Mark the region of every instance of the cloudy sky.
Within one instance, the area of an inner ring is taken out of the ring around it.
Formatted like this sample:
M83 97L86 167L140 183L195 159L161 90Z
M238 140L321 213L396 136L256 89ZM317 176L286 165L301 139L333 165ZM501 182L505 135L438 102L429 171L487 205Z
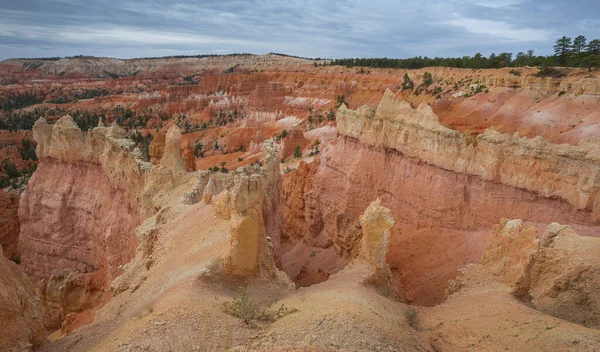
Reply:
M600 0L446 0L442 1L422 0L205 0L196 1L178 0L0 0L0 58L87 55L126 58L186 54L219 54L246 52L259 54L277 52L308 57L371 57L458 56L507 51L514 53L532 48L539 54L550 54L555 39L563 35L574 37L582 33L589 39L600 38Z

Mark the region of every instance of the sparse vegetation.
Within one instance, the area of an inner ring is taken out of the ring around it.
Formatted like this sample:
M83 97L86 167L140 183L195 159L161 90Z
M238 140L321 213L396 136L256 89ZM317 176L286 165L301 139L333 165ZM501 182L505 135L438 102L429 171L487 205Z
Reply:
M408 73L405 73L404 75L403 82L401 86L402 87L402 91L409 90L413 90L414 88L414 82L409 78Z
M204 152L203 150L204 146L200 141L196 141L196 142L193 148L195 158L203 158L204 156Z
M315 142L314 146L309 154L309 156L313 156L319 154L320 152L319 145L320 147L320 140L317 139ZM301 153L300 156L301 158Z
M21 142L21 148L19 148L19 150L22 160L31 160L36 161L38 160L35 149L32 142L28 139L22 139Z
M432 84L433 83L433 79L432 74L426 71L423 75L423 85L428 86Z
M302 158L302 152L300 146L296 146L294 153L294 158Z
M135 131L130 134L128 138L132 139L136 144L136 145L140 150L142 153L143 157L145 161L149 161L149 147L153 139L153 135L149 133L148 132L145 136L139 131Z
M238 318L242 320L246 324L250 326L255 326L256 322L271 323L287 315L297 312L298 310L294 308L288 308L282 305L275 311L269 313L266 309L262 308L260 302L256 302L249 298L248 294L244 290L238 295L240 296L234 298L233 301L227 302L223 302L221 306L223 312Z
M417 311L414 308L410 307L405 311L404 315L407 321L410 326L416 329L419 327L419 319Z
M338 108L343 104L348 105L345 99L344 95L338 95L336 99L336 109L340 109Z

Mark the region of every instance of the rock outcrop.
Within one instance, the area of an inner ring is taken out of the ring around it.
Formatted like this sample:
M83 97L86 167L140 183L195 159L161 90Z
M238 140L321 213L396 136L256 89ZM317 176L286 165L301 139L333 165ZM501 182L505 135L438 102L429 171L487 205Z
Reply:
M279 155L281 159L288 159L294 157L295 150L299 147L302 151L310 144L310 140L306 139L302 131L298 129L293 129L289 135L282 139L282 147Z
M210 172L203 170L204 171L199 171L195 173L194 182L191 190L184 193L182 197L182 201L184 204L191 205L195 204L201 201L206 187L209 181L210 176Z
M531 303L536 309L557 317L594 328L600 327L600 260L597 255L600 251L600 239L578 236L572 228L554 223L548 226L544 233L538 237L535 227L524 227L522 220L502 220L499 226L496 226L482 260L483 267L500 281L508 285L514 294Z
M262 181L259 175L255 174L250 176L237 174L234 179L234 184L230 196L227 190L227 199L231 207L231 216L229 249L229 254L224 258L223 267L224 274L235 277L242 278L248 277L254 274L259 268L259 258L260 252L266 250L266 243L265 232L262 209Z
M20 226L18 215L19 200L20 198L16 192L9 192L5 190L0 190L0 246L2 249L5 257L9 259L19 258L18 249L18 241Z
M187 172L191 172L196 171L196 168L194 151L190 144L187 144L185 148L183 149L182 153L182 157L184 161L185 171Z
M229 277L240 279L249 278L260 272L272 274L277 271L275 266L280 240L283 221L283 205L281 201L281 175L277 155L277 151L271 140L264 142L265 159L263 169L251 165L239 168L230 174L224 174L218 173L211 175L204 192L204 202L214 204L214 211L217 216L230 220L229 254L223 258L223 274Z
M362 236L360 246L359 257L367 261L377 271L389 271L386 261L387 253L388 253L391 234L391 230L395 223L390 210L381 205L381 200L377 199L376 201L372 202L362 215L360 219L362 230Z
M166 141L166 137L164 133L159 132L154 135L151 143L150 143L148 152L149 154L151 164L158 164L163 156Z
M39 166L22 195L19 210L21 225L19 244L23 269L35 283L39 281L47 303L55 310L49 315L60 317L46 321L49 326L56 327L67 314L81 311L101 303L103 296L97 293L107 291L109 284L119 273L119 266L129 262L135 254L137 243L135 229L141 220L141 194L144 187L144 175L151 167L150 163L143 162L134 150L134 142L123 138L124 132L115 124L110 127L98 127L85 133L80 130L70 116L65 116L51 126L42 118L34 124L33 134L37 144L37 154L40 160Z
M184 162L181 157L181 138L182 136L180 128L176 125L172 125L167 132L165 139L165 142L163 154L160 160L160 165L172 171L174 178L178 177L181 172L185 171L185 166Z
M273 246L273 250L278 254L281 244L281 236L283 224L282 182L279 159L277 150L272 140L268 140L264 142L264 165L261 170L263 201L263 215L266 234L270 239Z
M428 105L422 104L415 110L408 103L399 101L391 91L387 90L377 110L373 111L365 106L353 112L342 105L337 115L338 130L341 135L359 140L366 147L393 149L407 156L435 166L461 174L477 176L484 180L502 184L536 193L544 197L564 199L577 209L600 213L600 203L597 199L600 186L600 146L598 142L590 140L581 141L578 146L552 144L539 137L532 139L502 134L490 129L474 138L442 126L437 117ZM531 177L532 173L538 177Z
M24 275L19 267L14 263L5 258L0 251L0 350L5 351L23 351L30 350L34 347L38 346L46 340L46 332L43 325L43 309L39 299L36 294L33 286L28 278Z

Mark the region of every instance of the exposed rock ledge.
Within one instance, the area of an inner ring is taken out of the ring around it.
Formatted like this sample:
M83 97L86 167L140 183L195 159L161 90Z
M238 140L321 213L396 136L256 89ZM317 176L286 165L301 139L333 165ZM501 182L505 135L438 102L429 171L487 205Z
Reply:
M394 149L408 156L441 168L463 174L478 176L485 180L503 184L537 193L548 198L560 198L565 200L577 209L600 213L600 201L598 201L598 189L600 185L600 142L593 140L582 140L578 146L552 144L540 137L531 139L500 133L491 128L476 137L466 135L441 125L437 117L428 105L422 104L415 110L408 103L399 101L391 91L387 90L376 111L365 106L353 111L342 105L337 113L337 128L341 135L359 140L365 146L380 149Z

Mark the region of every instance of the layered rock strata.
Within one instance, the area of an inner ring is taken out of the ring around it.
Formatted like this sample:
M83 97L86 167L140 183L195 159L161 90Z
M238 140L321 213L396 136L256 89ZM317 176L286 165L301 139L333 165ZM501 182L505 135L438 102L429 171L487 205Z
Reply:
M23 351L30 350L34 347L38 346L46 340L46 334L43 324L43 309L39 299L35 292L34 287L30 281L16 264L5 258L0 251L0 351Z
M547 198L557 198L564 199L579 210L586 210L598 213L600 209L600 203L597 199L600 185L600 143L589 139L581 141L578 146L552 144L539 137L531 139L499 133L490 128L475 138L442 126L430 107L422 103L417 109L413 109L408 103L399 101L391 91L387 90L377 110L374 111L364 107L352 112L343 105L337 113L338 130L341 135L357 139L363 146L381 149L394 149L402 154L440 168L461 174L477 176L484 180L499 183L533 192Z
M81 131L70 116L65 116L51 126L42 118L34 124L33 134L37 144L37 154L40 160L39 166L22 195L19 210L21 225L19 244L23 268L33 281L38 282L48 310L46 324L54 329L67 314L80 312L100 303L109 284L119 273L119 267L133 259L137 245L135 230L142 216L142 192L144 188L144 175L152 166L140 159L141 155L134 151L134 144L131 140L123 139L124 133L118 126L98 127L86 133Z
M342 106L337 114L338 130L341 138L331 147L324 148L318 164L303 166L286 176L284 191L285 214L284 238L294 243L303 242L307 247L334 248L337 258L351 258L355 256L355 244L361 233L359 218L372 200L380 197L383 205L389 208L398 225L391 230L390 248L387 260L394 274L394 281L402 298L409 302L427 305L442 302L447 281L457 275L458 269L469 263L479 262L490 229L501 217L526 219L536 223L559 222L572 225L581 235L597 235L600 216L597 199L599 176L597 143L590 141L581 142L579 146L553 145L540 138L531 140L489 131L474 138L441 126L426 104L414 110L407 103L399 102L389 90L375 112L365 107L353 111ZM320 268L330 274L340 269L321 264Z
M18 215L19 199L19 194L15 192L9 192L5 190L0 190L0 246L3 251L5 257L9 259L15 259L19 258L18 249L18 241L20 226Z

